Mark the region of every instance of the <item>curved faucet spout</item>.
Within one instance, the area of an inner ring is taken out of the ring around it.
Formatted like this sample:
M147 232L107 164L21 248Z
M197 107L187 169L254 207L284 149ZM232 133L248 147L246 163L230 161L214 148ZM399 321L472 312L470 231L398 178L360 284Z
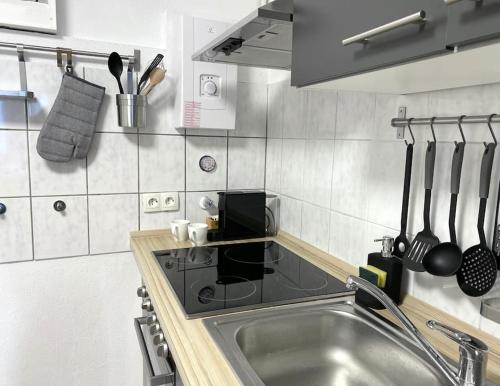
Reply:
M371 283L361 278L353 276L349 276L346 283L347 288L354 291L361 289L377 299L398 319L403 326L406 332L412 339L427 355L434 364L448 379L454 386L485 386L485 370L482 375L473 377L472 379L456 371L436 349L431 344L393 301L380 289ZM480 374L482 369L486 369L486 359L482 362L476 362L472 364L475 366L475 374ZM468 345L474 339L461 332L461 337ZM484 349L484 358L486 358L487 346L480 342L482 344L481 348ZM461 358L461 362L467 358ZM458 331L454 330L458 335ZM460 350L461 355L463 350Z

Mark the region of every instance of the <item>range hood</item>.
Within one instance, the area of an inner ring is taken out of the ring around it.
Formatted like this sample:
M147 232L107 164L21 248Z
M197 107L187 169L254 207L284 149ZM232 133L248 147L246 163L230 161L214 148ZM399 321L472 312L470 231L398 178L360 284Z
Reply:
M195 61L200 61L216 63L233 64L246 66L279 69L291 69L292 37L293 15L293 0L275 0L257 9L245 18L224 32L211 42L195 53L191 58Z

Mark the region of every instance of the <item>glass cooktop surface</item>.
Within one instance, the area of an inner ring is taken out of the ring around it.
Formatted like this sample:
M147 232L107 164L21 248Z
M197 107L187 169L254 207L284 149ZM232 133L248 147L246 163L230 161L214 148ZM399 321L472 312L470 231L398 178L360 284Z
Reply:
M249 309L341 296L350 293L346 288L345 284L276 242L251 242L237 244L197 247L153 252L169 283L176 294L188 318L215 315Z

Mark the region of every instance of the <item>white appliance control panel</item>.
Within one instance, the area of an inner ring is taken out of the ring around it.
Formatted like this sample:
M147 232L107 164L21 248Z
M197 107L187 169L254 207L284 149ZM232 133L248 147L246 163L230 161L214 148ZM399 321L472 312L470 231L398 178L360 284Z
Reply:
M167 34L168 47L167 64L172 81L176 86L175 95L171 96L175 103L169 114L174 116L170 120L174 122L176 128L192 130L201 129L213 129L234 130L236 118L237 76L237 66L216 63L202 62L194 62L191 58L194 52L211 41L219 34L225 31L229 25L221 22L172 13L167 16L168 36ZM182 39L178 39L181 34Z

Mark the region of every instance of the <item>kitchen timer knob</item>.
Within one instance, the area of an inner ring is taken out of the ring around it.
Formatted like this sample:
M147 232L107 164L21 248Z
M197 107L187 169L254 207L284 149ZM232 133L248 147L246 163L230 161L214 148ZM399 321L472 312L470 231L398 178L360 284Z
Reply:
M149 312L153 311L153 306L151 302L151 300L147 299L149 300L145 300L142 304L142 309Z
M161 328L160 324L157 322L156 322L151 326L150 331L150 333L153 335L160 333L162 331Z
M54 202L53 206L54 208L57 212L61 212L65 210L66 208L66 203L63 201L59 200L55 202Z
M166 358L168 355L168 351L169 353L168 345L165 343L163 343L158 346L157 351L158 356L161 357Z
M7 209L6 205L2 203L0 203L0 215L2 215L6 213Z
M157 345L161 344L165 342L165 338L163 332L160 332L160 333L154 336L153 341L154 344Z
M157 317L156 313L153 312L150 316L147 317L146 322L148 326L150 326L157 322Z
M145 286L142 286L137 289L137 296L141 298L146 298L148 297L148 293Z

